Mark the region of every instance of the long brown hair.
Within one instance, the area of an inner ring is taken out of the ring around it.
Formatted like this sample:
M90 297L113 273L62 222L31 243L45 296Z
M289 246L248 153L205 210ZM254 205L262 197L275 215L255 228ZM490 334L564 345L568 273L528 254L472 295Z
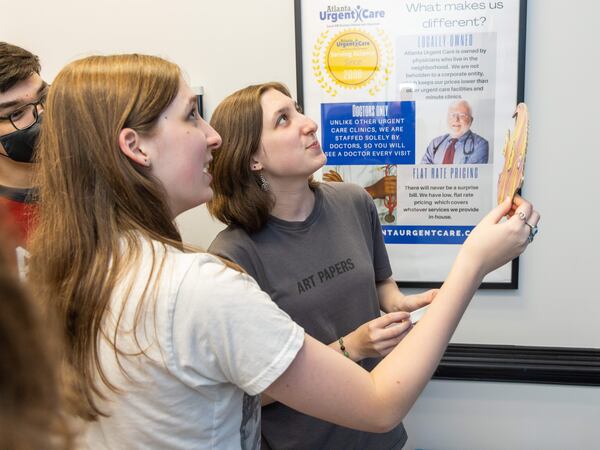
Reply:
M207 203L210 214L222 222L229 225L234 224L240 226L249 232L256 232L265 224L274 205L275 200L271 194L261 189L257 173L251 170L251 157L259 150L262 134L263 120L263 111L261 105L261 96L272 88L291 98L290 92L282 83L274 82L249 86L230 95L217 106L211 118L211 125L222 137L222 147L213 154L211 169L214 178L212 183L213 199ZM313 188L318 184L311 177L308 184Z
M152 135L158 116L176 98L180 80L180 69L174 64L157 57L133 54L110 56L92 56L69 64L57 76L50 89L37 155L38 169L36 184L39 190L40 208L37 229L31 245L30 277L39 297L54 308L66 337L69 361L78 375L78 389L81 396L81 408L77 413L88 420L96 419L101 412L94 399L103 395L94 381L98 374L104 384L114 389L103 373L99 358L98 342L102 332L103 319L114 289L123 271L140 256L140 237L183 248L180 235L170 215L165 192L160 182L151 175L148 169L131 162L118 148L118 135L124 127L135 129L138 133ZM125 240L130 250L123 254L121 238ZM115 330L112 343L117 351ZM139 302L137 318L143 302L143 297ZM157 264L153 259L153 271Z

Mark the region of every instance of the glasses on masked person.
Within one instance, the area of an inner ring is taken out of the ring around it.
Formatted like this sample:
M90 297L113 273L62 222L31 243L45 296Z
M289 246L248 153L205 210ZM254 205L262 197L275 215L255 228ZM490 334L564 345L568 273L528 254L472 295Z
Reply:
M43 111L48 89L47 85L43 91L38 100L21 106L6 116L0 117L0 121L9 121L14 129L7 134L0 135L0 144L5 152L0 152L0 156L8 158L20 163L28 163L33 162L36 142L39 135L42 118L41 114Z
M43 110L47 95L47 87L38 100L21 106L6 116L0 116L0 120L8 120L17 131L29 128L35 124L38 120L40 112Z

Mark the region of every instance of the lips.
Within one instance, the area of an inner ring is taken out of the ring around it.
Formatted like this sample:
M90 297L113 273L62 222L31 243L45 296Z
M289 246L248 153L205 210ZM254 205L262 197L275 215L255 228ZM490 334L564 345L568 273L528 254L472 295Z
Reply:
M307 147L305 148L310 149L320 149L320 145L318 141L315 141Z
M210 175L209 169L212 159L205 164L202 170L203 173L209 175Z

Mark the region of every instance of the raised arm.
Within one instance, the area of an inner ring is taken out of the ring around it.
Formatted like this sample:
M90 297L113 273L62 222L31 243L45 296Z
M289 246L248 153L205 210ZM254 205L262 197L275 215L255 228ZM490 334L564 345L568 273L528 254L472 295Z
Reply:
M427 314L386 358L370 373L306 335L303 347L292 364L266 391L268 395L289 406L310 415L348 427L375 432L383 432L392 428L403 419L432 375L465 309L485 274L515 258L526 248L529 229L522 217L531 225L537 224L539 217L528 202L521 202L515 215L503 223L498 223L511 209L510 201L506 201L484 218L471 234L461 249L446 281L439 291Z

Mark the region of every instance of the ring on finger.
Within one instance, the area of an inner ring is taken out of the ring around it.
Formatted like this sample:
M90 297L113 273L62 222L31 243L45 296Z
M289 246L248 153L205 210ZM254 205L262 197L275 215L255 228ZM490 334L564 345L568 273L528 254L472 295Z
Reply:
M525 221L525 225L527 225L530 229L530 234L534 236L538 233L539 230L537 225L532 225L526 222Z
M536 225L532 225L526 222L525 221L525 225L526 225L530 228L530 232L528 238L528 242L531 243L538 232L538 226Z
M526 214L524 212L520 211L518 214L518 217L524 222L526 222L527 218Z

